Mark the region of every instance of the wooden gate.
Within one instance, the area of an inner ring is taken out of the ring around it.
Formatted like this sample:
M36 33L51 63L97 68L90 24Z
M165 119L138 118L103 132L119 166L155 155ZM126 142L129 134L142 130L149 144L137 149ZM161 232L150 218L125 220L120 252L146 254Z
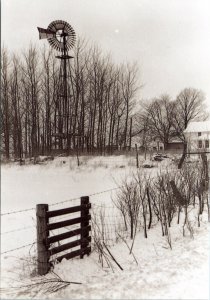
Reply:
M80 246L80 248L76 250L64 254L57 257L56 258L57 261L61 261L63 258L70 259L79 255L81 259L85 254L89 255L91 251L91 245L90 247L91 238L90 233L91 229L90 222L91 218L90 211L91 205L89 201L89 196L84 196L86 197L81 197L81 201L80 205L59 210L49 211L48 204L38 204L36 208L37 222L37 241L38 263L38 275L45 275L49 270L51 265L50 260L51 256L59 253L66 250L71 249L75 247ZM68 220L52 223L50 223L50 218L51 218L67 214L77 213L75 212L81 212L80 217L66 219ZM52 236L50 236L50 231L68 226L76 225L74 224L80 224L80 227L76 229L71 229L66 232ZM72 237L77 237L77 239L64 244L53 247L53 244Z

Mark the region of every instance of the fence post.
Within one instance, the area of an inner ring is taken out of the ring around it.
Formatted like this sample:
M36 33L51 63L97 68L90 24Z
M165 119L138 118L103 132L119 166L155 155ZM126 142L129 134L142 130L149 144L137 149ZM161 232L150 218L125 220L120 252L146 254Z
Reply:
M38 274L40 275L44 275L48 272L50 268L49 259L49 254L48 250L49 246L47 245L46 240L49 234L49 232L47 228L47 222L48 222L47 218L48 204L39 204L36 206L37 226L37 242L38 262Z
M85 196L81 197L81 205L88 205L89 203L89 196ZM84 209L86 210L81 210L81 217L87 217L89 214L89 209ZM86 233L85 231L81 233L81 239L87 239L89 236L89 232L87 231ZM84 221L81 221L81 228L88 226L89 226L89 221L88 219ZM82 242L81 245L81 249L84 249L84 247L88 246L89 242L87 240L86 242ZM81 254L80 257L82 259L84 255L85 254ZM89 255L90 251L88 254Z
M138 151L137 144L135 144L136 158L136 167L139 168L139 164L138 155Z

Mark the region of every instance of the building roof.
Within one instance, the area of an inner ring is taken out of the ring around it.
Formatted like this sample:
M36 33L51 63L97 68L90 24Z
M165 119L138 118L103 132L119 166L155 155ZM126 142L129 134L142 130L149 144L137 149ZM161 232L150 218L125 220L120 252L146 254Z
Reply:
M210 121L202 121L198 122L190 122L187 127L184 131L184 133L199 132L210 132Z
M182 145L183 141L177 138L175 138L171 140L170 139L169 144L181 143Z

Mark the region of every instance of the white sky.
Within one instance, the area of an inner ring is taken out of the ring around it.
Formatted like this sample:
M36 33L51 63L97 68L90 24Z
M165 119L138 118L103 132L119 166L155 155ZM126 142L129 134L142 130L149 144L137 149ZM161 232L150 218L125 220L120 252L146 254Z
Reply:
M82 36L100 45L105 52L111 52L115 62L136 61L140 65L141 77L144 87L141 91L141 97L150 98L167 92L174 98L184 87L194 87L204 91L210 109L210 0L2 0L2 44L13 50L23 50L31 41L39 45L46 42L38 39L37 26L47 28L50 22L59 19L69 22L75 30L77 35Z

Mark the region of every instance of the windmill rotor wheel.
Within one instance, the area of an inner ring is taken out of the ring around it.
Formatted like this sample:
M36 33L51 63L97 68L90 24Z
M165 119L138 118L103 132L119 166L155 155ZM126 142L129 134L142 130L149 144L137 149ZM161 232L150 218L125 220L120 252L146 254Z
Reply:
M50 37L47 39L51 46L57 50L60 51L64 51L64 50L68 51L69 49L73 48L74 45L76 40L76 35L74 30L71 25L66 22L61 20L57 20L50 23L47 29L48 29L56 34L52 37ZM64 41L65 38L65 43Z

